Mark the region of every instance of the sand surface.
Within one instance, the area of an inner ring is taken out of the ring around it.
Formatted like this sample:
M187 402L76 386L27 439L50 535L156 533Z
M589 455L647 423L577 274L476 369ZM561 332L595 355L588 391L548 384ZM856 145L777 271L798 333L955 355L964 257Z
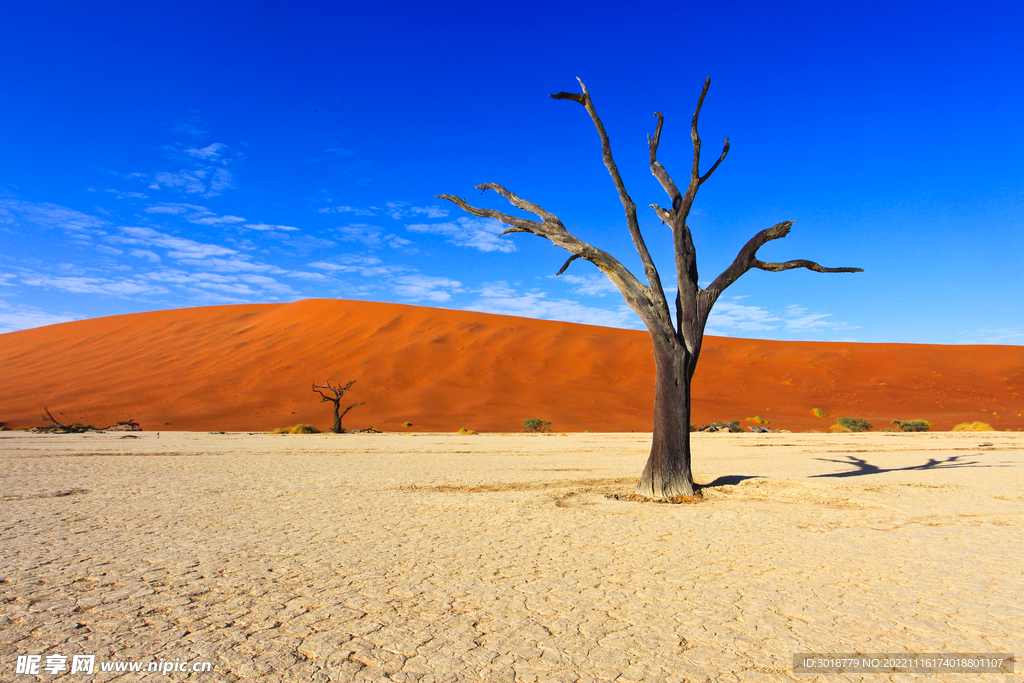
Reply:
M93 654L100 660L210 660L214 671L189 680L337 681L824 681L1022 681L1020 664L1015 675L792 674L793 652L1017 652L1024 650L1024 434L696 434L695 473L709 488L707 502L691 505L643 504L608 497L631 492L649 446L650 434L273 436L237 434L157 433L54 436L0 432L0 680L31 680L13 675L15 654ZM119 680L181 680L185 674L150 675Z
M410 421L413 431L517 431L528 417L549 420L557 431L638 432L652 429L654 368L648 332L402 305L338 300L309 300L286 304L224 306L161 311L80 321L0 335L0 420L15 427L43 424L38 418L46 406L62 420L105 426L130 417L149 430L264 431L305 422L329 429L332 410L310 391L312 383L358 381L345 404L366 402L346 416L345 427L400 431ZM983 421L999 430L1024 429L1024 347L788 342L706 337L694 382L693 423L763 418L771 429L828 431L837 416L865 418L881 429L894 420L928 419L941 431L961 422ZM815 407L829 416L814 418Z

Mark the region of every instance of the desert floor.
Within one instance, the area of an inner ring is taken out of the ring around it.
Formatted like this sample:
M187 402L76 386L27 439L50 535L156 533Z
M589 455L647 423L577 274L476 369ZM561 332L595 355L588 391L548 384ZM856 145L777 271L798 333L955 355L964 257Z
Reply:
M532 681L1021 680L1022 665L1015 674L794 674L791 659L795 652L1021 652L1024 648L1024 433L695 435L695 473L709 487L703 504L635 503L610 496L630 493L646 457L650 434L497 435L300 435L173 433L46 435L0 432L0 680L30 680L14 674L17 654L95 655L98 663L110 660L213 662L211 674L98 674L88 680L325 681Z

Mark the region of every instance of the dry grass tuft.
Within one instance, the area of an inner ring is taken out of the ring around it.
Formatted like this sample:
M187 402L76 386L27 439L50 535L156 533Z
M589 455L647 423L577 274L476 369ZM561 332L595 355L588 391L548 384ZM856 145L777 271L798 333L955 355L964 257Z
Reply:
M675 504L699 504L707 501L699 490L692 496L683 495L676 496L666 499L652 499L635 493L629 494L609 494L607 497L615 500L646 503Z
M953 427L951 431L957 432L962 431L995 431L991 425L983 422L976 421L969 423L961 423Z
M317 434L321 432L310 424L298 424L291 427L277 428L272 431L272 434Z

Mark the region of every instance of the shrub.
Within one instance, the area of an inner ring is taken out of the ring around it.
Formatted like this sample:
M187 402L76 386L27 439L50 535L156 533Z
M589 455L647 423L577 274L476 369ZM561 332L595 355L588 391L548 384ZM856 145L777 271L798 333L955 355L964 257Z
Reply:
M321 432L310 424L298 424L291 427L277 428L273 430L272 434L316 434Z
M753 416L755 417L750 417L746 418L746 421L753 422L760 424L767 424L768 421L758 416Z
M833 430L840 431L861 432L870 430L874 427L864 419L860 418L846 417L841 417L836 420L837 424L832 427ZM840 429L836 430L837 425Z
M904 432L924 432L929 430L932 425L929 421L922 419L918 419L907 421L894 420L890 423L896 425Z
M414 425L410 422L405 422L404 425L407 428L411 427Z
M459 428L461 429L457 432L460 434L465 435L477 435L478 433L477 431L465 428Z
M994 431L993 427L987 423L974 421L970 423L961 423L953 427L952 431Z
M824 411L819 408L816 408L812 410L813 415L817 417L827 417L827 415Z
M550 428L551 422L539 419L534 418L521 421L525 428L526 426L526 431L533 432L551 432Z

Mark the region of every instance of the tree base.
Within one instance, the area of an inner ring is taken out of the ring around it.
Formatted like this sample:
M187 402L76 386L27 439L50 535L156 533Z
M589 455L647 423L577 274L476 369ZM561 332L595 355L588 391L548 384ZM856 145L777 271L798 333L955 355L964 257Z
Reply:
M645 472L635 490L635 494L652 500L668 500L679 497L694 497L696 494L693 482L681 477L677 479L666 481L656 478Z

